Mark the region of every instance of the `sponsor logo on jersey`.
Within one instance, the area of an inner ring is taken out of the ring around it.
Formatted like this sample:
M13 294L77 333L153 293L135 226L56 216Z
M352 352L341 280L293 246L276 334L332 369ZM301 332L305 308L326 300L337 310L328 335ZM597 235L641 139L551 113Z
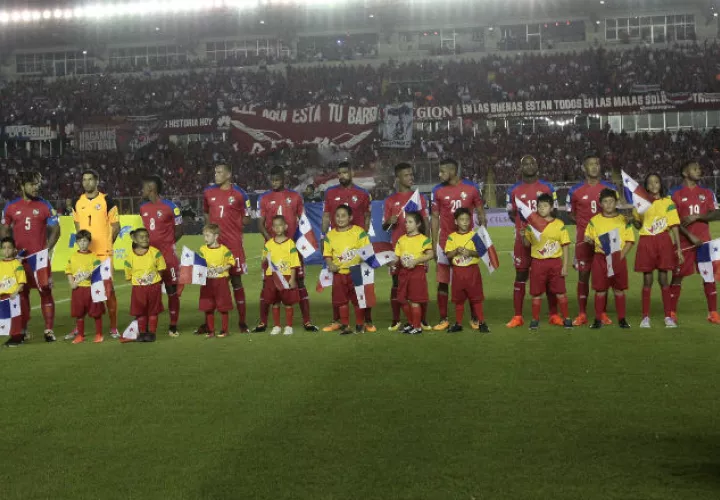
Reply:
M276 204L276 202L277 201L273 200L271 201L270 202L271 206L272 205Z
M17 216L21 215L22 212L19 210L15 212L16 217Z
M587 200L589 197L590 196L586 195L582 197L583 200Z
M683 202L687 202L688 200L688 198L686 197L684 197L680 200Z
M542 248L537 251L542 256L551 255L557 252L559 248L559 243L556 241L547 241Z

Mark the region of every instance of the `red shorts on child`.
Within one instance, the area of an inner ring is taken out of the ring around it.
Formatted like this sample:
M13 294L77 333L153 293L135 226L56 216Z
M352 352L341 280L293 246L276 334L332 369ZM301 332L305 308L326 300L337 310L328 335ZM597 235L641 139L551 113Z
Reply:
M408 269L398 266L398 277L397 300L401 304L409 301L415 303L425 303L429 301L429 297L427 279L426 267L421 265L412 269Z
M547 293L554 295L565 294L566 290L565 278L561 275L562 269L562 261L560 258L540 259L533 258L529 273L530 283L530 295L537 296Z
M614 266L614 277L607 277L607 260L604 254L596 253L592 265L592 287L594 291L599 292L607 291L612 288L616 290L623 291L628 289L628 278L627 259L623 259L620 263Z
M160 282L150 285L144 286L132 285L130 313L132 316L138 317L143 316L156 316L163 312L164 308L162 298L162 284Z
M71 317L78 319L87 316L94 318L99 318L105 313L105 302L100 302L96 303L92 301L91 287L79 287L73 290L72 289L71 302Z
M281 303L284 305L288 306L296 304L300 302L299 294L299 290L296 288L279 290L275 284L272 277L265 277L262 292L262 299L268 305ZM288 275L284 278L289 281L291 277Z
M220 312L230 312L233 308L233 303L229 285L229 281L227 277L219 278L207 278L205 286L200 287L199 310L205 312L213 312L216 310Z
M640 236L635 261L635 272L651 272L655 270L671 271L677 266L677 258L670 234L668 231L654 236Z
M332 298L332 302L334 306L341 306L352 302L353 305L358 305L357 297L355 291L353 280L350 274L333 273Z
M466 300L472 303L476 303L484 301L484 294L481 274L478 264L465 267L457 266L453 266L452 271L452 280L451 284L452 302L458 304L463 304Z

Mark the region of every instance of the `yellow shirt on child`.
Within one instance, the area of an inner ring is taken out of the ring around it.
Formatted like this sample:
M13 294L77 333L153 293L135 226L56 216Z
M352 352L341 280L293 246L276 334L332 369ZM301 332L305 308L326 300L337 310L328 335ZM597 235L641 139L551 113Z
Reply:
M370 240L366 232L358 226L352 226L344 231L340 231L333 229L326 234L323 247L323 257L331 257L333 264L339 268L339 274L349 274L349 267L360 264L362 260L358 252L358 250L369 244Z
M536 239L535 234L529 226L525 229L525 236L531 243L531 257L535 259L548 259L561 258L563 254L562 247L570 244L570 240L568 232L563 222L559 219L555 219L549 223L540 235L540 240Z
M4 259L0 261L0 295L14 295L19 290L20 286L27 283L26 275L23 266L19 260L15 259Z
M448 237L444 250L446 254L455 250L462 248L472 251L476 251L475 245L472 241L472 239L476 233L472 230L465 233L453 232ZM479 264L480 260L477 256L471 257L465 257L458 254L452 260L452 265L460 267L468 267Z
M161 253L157 248L150 246L144 255L138 255L135 250L131 250L128 255L125 262L125 277L134 286L147 286L161 282L161 271L166 270L166 263Z
M91 286L91 277L93 270L101 264L101 263L95 254L89 251L85 252L78 251L70 257L65 269L65 274L73 276L78 287L86 288Z
M282 275L289 276L293 268L300 268L300 261L298 251L292 239L288 239L281 243L277 243L274 238L267 241L263 249L262 257L264 263L269 253L270 259ZM273 272L269 265L264 275L271 276Z
M233 267L235 262L232 254L228 248L222 244L215 248L211 248L204 244L197 253L206 260L208 268L208 278L219 278L228 277L229 273L227 267Z

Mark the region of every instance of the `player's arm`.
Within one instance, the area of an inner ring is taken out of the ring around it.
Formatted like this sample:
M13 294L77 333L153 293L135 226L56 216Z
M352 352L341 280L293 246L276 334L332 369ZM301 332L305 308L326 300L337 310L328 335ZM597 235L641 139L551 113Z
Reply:
M576 222L576 219L575 210L573 210L572 197L573 199L573 193L569 192L567 195L566 200L566 211L568 215L568 217L571 221Z
M266 242L267 241L271 238L271 237L267 230L265 225L266 223L266 217L261 215L258 219L258 224L262 235Z
M115 242L120 232L119 213L118 208L114 200L106 195L106 201L108 217L108 221L111 229L111 240L113 244Z
M398 218L398 214L392 214L390 205L387 198L384 203L383 212L383 220L382 227L383 231L389 231L392 226L397 222Z
M61 229L59 224L49 226L47 245L49 251L53 250L60 238L61 234Z
M513 197L513 193L511 190L506 196L506 205L508 216L514 224L516 222L516 218L517 210L514 204Z
M365 231L369 231L371 224L371 210L369 205L368 209L365 213L364 228Z
M330 214L327 212L323 212L322 221L322 231L323 235L327 234L328 231L330 227Z
M427 249L423 251L423 256L419 257L415 262L419 264L428 262L433 260L435 256L435 252L431 249Z
M446 244L444 250L446 256L447 256L448 260L452 260L452 259L459 254L459 250L456 245L454 240L449 236Z
M690 215L682 218L681 222L683 226L688 226L698 221L705 222L710 222L720 220L720 210L716 209L702 215Z
M562 268L561 275L563 276L567 276L568 274L569 258L569 246L570 245L566 244L562 246Z
M439 225L440 227L439 215L435 210L431 215L431 234L433 249L437 248L439 240Z
M483 226L487 226L487 218L485 212L484 206L484 202L480 193L479 189L477 188L476 193L477 198L475 202L476 212L479 224L479 225Z
M176 244L184 235L184 229L182 224L181 224L174 226L174 237Z
M630 241L626 241L621 251L620 258L622 260L624 260L634 244L634 242Z
M682 225L678 226L679 233L681 234L691 242L693 246L699 247L703 244L702 240L689 231L685 224L685 217Z
M528 228L526 228L523 233L523 245L526 247L531 247L532 243L531 236L531 230Z
M679 226L672 226L670 229L676 248L676 252L678 259L678 264L681 265L684 263L684 258L679 235Z

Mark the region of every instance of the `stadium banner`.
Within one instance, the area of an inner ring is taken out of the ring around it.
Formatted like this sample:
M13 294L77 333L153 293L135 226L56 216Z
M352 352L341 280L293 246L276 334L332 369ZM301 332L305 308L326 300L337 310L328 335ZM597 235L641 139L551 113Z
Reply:
M34 141L51 140L57 138L57 133L54 127L48 126L18 125L8 125L3 128L3 135L6 140L25 140Z
M231 120L232 126L231 132L235 148L253 154L260 154L285 147L296 147L322 145L334 145L342 149L353 148L371 137L376 130L378 119L378 106L354 106L331 103L327 103L296 109L269 109L252 106L233 107Z
M413 132L413 102L406 102L401 104L387 105L383 108L383 121L381 125L382 147L393 148L411 148Z
M117 133L115 128L98 128L92 127L83 129L78 131L76 140L78 149L81 151L117 151Z
M214 117L207 116L203 117L188 117L167 119L163 120L161 129L163 133L170 135L180 135L206 133L214 132L218 128L217 123L222 117Z
M646 112L670 110L683 111L720 109L720 94L651 92L626 96L584 97L583 96L567 99L559 99L489 102L475 101L463 104L442 106L425 106L414 109L414 119L418 121L433 121L453 119L459 117L478 117L497 118L520 117L538 117L572 115Z
M61 231L61 237L53 251L51 260L53 272L63 272L71 255L78 249L75 247L76 233L74 222L72 216L61 216L59 219ZM135 229L143 226L141 216L137 215L120 215L120 233L114 244L114 257L113 262L115 271L122 271L125 259L132 248L132 242L130 236L130 232Z

